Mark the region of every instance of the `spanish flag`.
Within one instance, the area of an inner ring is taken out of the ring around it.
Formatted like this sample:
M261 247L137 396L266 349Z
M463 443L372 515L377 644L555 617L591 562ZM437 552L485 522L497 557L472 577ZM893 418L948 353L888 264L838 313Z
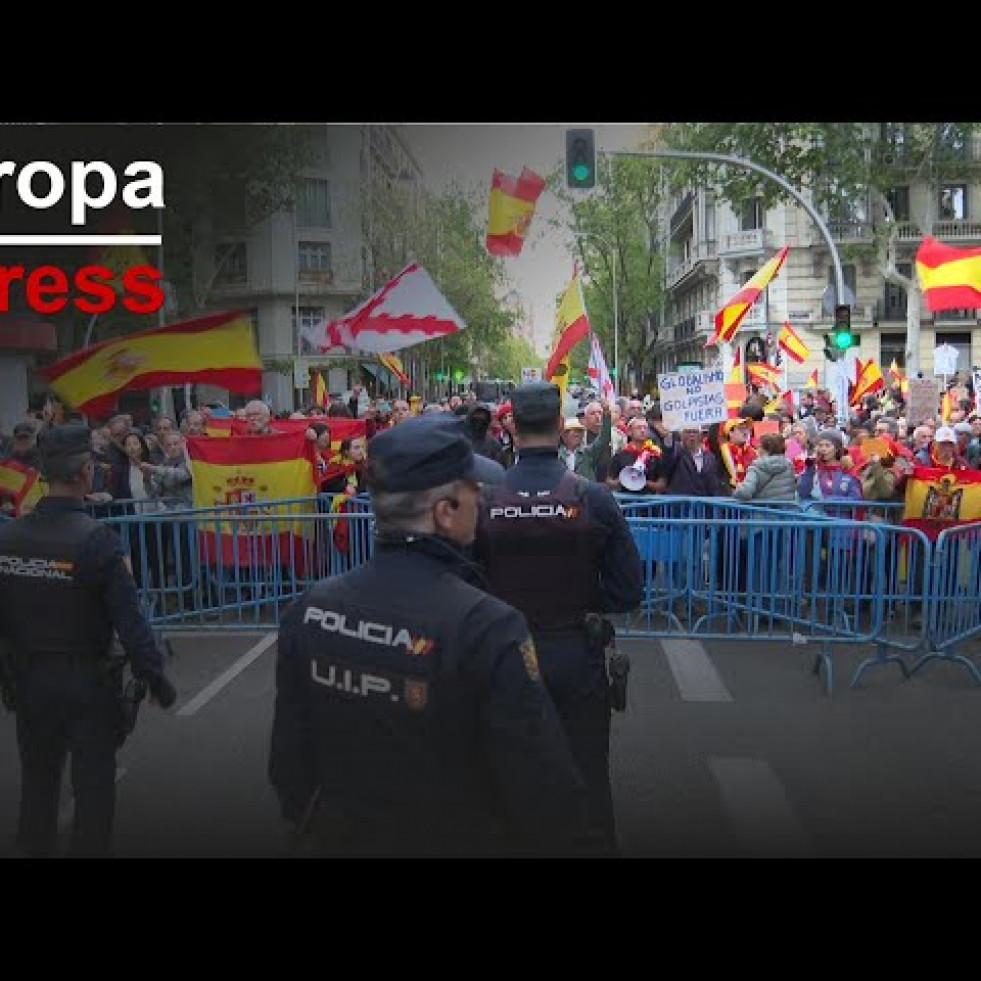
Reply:
M557 313L556 330L558 338L555 348L545 368L545 376L547 380L557 382L562 373L559 369L564 361L566 365L564 374L568 377L568 358L573 347L587 336L590 330L590 326L581 289L581 284L577 266L574 266L573 277L563 296Z
M779 384L782 372L776 367L766 362L747 362L747 368L751 381L761 387L768 387L775 390L779 389Z
M849 401L852 406L859 405L865 395L881 390L884 386L884 379L880 368L872 357L860 369Z
M727 384L736 385L744 385L744 377L741 359L741 349L737 346L734 356L732 365L728 379Z
M724 393L726 401L727 415L728 418L735 418L741 416L741 409L746 400L747 392L745 384L741 382L737 383L727 382L724 385Z
M233 424L235 420L230 416L223 416L217 417L209 414L205 418L205 434L210 437L227 437L233 435Z
M916 267L920 285L930 311L981 307L981 248L956 248L942 243L930 236L925 236L916 254Z
M251 320L244 312L223 312L171 324L93 345L41 369L40 373L63 402L88 415L105 415L113 409L121 392L188 383L204 383L222 386L230 391L251 395L260 392L262 364L256 345Z
M715 334L706 341L706 347L731 340L745 316L779 271L789 250L789 246L784 246L778 253L764 264L756 273L715 315Z
M47 484L36 469L25 465L14 459L9 458L0 462L0 502L9 502L13 518L31 511L39 499L47 493Z
M305 430L215 439L205 436L190 436L185 443L191 471L195 508L220 509L199 519L199 541L203 563L251 566L281 565L306 568L310 557L303 543L314 535L312 523L289 519L316 510L312 502L317 492L314 443L306 438Z
M803 387L806 388L812 388L816 389L819 387L818 370L816 367L808 377Z
M378 355L380 363L405 386L411 387L411 380L405 372L403 363L399 357L393 353L382 353Z
M799 364L803 363L811 352L804 342L786 320L777 337L778 346L792 359Z
M793 398L791 390L787 390L779 394L764 406L764 414L792 411L793 407Z
M951 412L953 408L951 395L949 389L943 393L940 402L940 408L939 408L941 420L945 423L949 422Z
M313 369L311 381L311 400L313 405L326 407L328 398L328 394L322 373L319 369Z
M498 256L516 257L520 254L534 213L537 200L546 185L546 181L536 173L525 167L516 179L494 169L489 204L489 220L486 238L486 246L489 253Z
M923 531L932 542L946 528L981 520L981 471L971 470L948 471L941 468L916 466L907 479L903 515L903 524Z

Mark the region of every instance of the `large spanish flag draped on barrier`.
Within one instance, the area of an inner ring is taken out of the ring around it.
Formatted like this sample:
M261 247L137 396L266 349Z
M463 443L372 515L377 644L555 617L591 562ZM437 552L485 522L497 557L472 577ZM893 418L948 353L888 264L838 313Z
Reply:
M930 236L925 236L916 254L916 267L920 286L930 311L981 307L981 248L956 248L942 243Z
M968 470L950 471L939 468L917 466L907 479L903 520L903 524L923 531L930 540L936 540L941 531L947 528L981 520L981 471Z
M112 411L121 392L188 383L216 384L236 393L255 394L261 390L262 363L256 347L251 319L242 312L224 312L171 324L93 345L43 368L39 372L64 402L87 415L104 415Z
M525 166L518 178L513 178L496 169L493 172L489 204L489 219L486 237L486 248L489 253L496 256L515 257L520 254L533 216L538 198L546 186L546 180Z
M47 493L47 485L37 470L13 459L6 459L0 463L0 503L10 503L12 507L12 516L17 517L33 509L39 499Z
M766 262L751 278L715 315L715 333L705 343L705 347L729 341L735 334L740 324L753 305L779 271L789 250L789 246L784 246L779 253Z
M307 514L316 509L312 501L317 492L314 443L307 439L305 429L258 436L233 436L217 439L207 436L189 437L186 444L192 477L195 508L233 507L231 511L200 518L199 539L203 561L209 564L276 565L303 567L307 550L302 541L312 533L309 523L288 520L290 515ZM306 501L294 504L275 504L270 502L300 499Z

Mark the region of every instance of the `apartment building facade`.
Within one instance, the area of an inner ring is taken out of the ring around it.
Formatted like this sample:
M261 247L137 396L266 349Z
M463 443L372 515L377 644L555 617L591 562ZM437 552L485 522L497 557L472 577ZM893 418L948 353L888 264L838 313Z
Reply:
M789 387L800 388L816 368L820 382L832 385L834 366L823 354L824 336L831 331L835 298L835 277L830 249L820 228L800 205L781 204L765 210L756 198L735 209L707 190L686 190L668 201L662 217L661 241L665 243L667 303L649 337L651 376L689 364L709 365L722 362L721 348L704 346L714 329L714 315L761 266L785 245L791 246L780 273L745 317L732 342L732 355L738 350L743 361L770 359L781 326L788 321L810 349L808 360L799 366L782 355ZM878 219L867 200L849 201L848 213L823 216L841 259L847 301L852 305L852 325L861 345L853 352L864 359L875 358L885 373L893 360L905 372L908 348L907 293L886 281L873 258L848 259L848 245L872 245ZM981 139L975 138L958 149L958 176L931 183L920 179L899 148L890 159L897 180L889 196L897 226L897 269L906 276L915 277L915 255L925 233L912 217L926 212L927 196L936 195L932 235L951 246L981 247ZM934 376L934 348L948 343L958 351L958 369L964 372L981 363L981 311L973 309L930 312L923 303L920 313L919 367L925 378Z
M372 289L382 284L374 282L371 230L373 199L369 188L399 187L421 188L422 172L410 150L402 127L395 125L328 124L313 127L315 146L314 163L303 172L294 210L275 214L257 225L246 241L228 241L218 229L203 234L195 256L196 274L206 280L218 271L210 297L210 306L250 310L264 365L262 393L275 410L291 409L303 402L310 368L321 368L329 392L341 392L366 376L383 371L374 359L355 360L346 352L318 354L304 342L304 331L352 309ZM201 403L224 395L201 386L197 397Z

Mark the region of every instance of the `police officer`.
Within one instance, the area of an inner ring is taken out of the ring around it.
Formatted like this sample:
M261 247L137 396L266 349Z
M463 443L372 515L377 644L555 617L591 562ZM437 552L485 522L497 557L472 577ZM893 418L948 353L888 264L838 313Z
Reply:
M568 471L558 458L557 445L562 424L560 391L557 385L537 382L519 385L511 395L519 462L507 471L503 482L486 491L474 552L486 573L492 593L522 610L530 626L540 658L542 675L556 705L575 758L590 789L594 817L604 831L610 851L617 851L609 769L611 703L604 642L590 628L602 614L626 613L642 602L645 578L638 550L624 517L609 489Z
M136 678L145 681L155 702L166 709L175 702L176 692L164 673L162 657L139 605L137 590L119 535L87 514L84 499L91 488L93 469L90 433L84 424L66 424L42 430L39 441L41 470L50 488L30 514L0 526L0 635L6 667L5 690L14 710L22 775L17 847L27 856L51 856L57 845L60 784L67 755L72 754L71 777L75 816L69 853L75 856L109 855L115 804L116 754L122 725L121 674L108 668L114 628Z
M290 608L280 628L269 771L286 820L295 828L316 829L321 840L314 854L374 856L468 856L596 853L601 841L589 829L587 794L538 671L535 647L522 614L465 580L479 573L465 553L475 534L480 483L502 479L503 467L474 454L464 420L446 413L411 418L371 438L365 471L375 520L375 555L358 568L314 585Z

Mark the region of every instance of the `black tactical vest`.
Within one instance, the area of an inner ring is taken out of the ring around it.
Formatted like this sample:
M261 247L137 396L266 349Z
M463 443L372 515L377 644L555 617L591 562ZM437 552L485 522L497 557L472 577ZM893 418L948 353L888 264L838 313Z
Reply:
M108 653L112 637L112 625L94 577L79 577L79 559L85 541L102 526L94 519L81 511L36 512L0 527L0 610L14 648L20 656L29 659L53 653L64 653L91 656L95 662Z
M482 555L491 592L523 612L532 629L565 628L580 624L586 611L601 609L598 570L604 544L601 530L591 526L585 492L588 482L568 471L552 492L517 492L500 483L489 488L487 499L487 536L482 544L487 553Z

